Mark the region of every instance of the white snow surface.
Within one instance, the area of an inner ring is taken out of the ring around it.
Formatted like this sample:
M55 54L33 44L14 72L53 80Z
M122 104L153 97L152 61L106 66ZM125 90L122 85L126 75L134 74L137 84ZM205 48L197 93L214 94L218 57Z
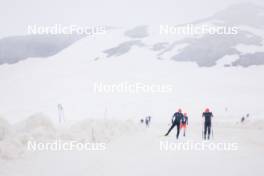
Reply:
M202 142L201 135L201 124L194 122L190 122L188 129L186 138L181 137L177 142L174 129L168 137L164 137L163 135L169 127L167 123L152 123L149 129L144 129L144 126L127 121L104 119L104 121L98 120L92 120L78 123L69 128L55 127L50 120L43 115L37 114L12 126L2 119L0 120L1 130L14 130L13 134L7 133L0 141L0 175L9 176L32 176L36 175L43 176L63 175L64 176L77 175L82 176L91 175L95 176L104 175L120 175L132 176L137 175L141 176L148 175L157 176L177 174L190 176L194 174L199 176L200 175L210 176L212 173L217 176L227 175L228 176L238 175L243 176L254 175L261 176L264 171L262 167L264 150L263 149L264 141L261 137L264 129L264 124L263 120L258 121L252 120L248 120L243 124L232 122L221 122L215 121L213 128L214 132L214 136L210 143L225 142L237 143L238 150L234 151L213 151L207 150L203 151L189 150L191 151L178 150L160 151L160 142L178 143L189 141ZM26 141L33 138L37 140L52 140L55 136L59 136L64 139L76 139L84 138L90 141L91 132L92 126L101 133L95 133L95 138L107 139L106 151L28 151L25 148Z
M244 114L249 113L253 116L259 118L263 118L263 113L264 85L262 80L264 73L264 66L252 66L248 68L242 68L238 67L227 68L218 66L209 68L201 68L192 63L181 63L170 60L160 60L156 59L156 53L136 46L132 47L130 52L120 56L107 58L102 51L117 46L121 43L131 40L121 34L126 30L122 29L119 29L110 31L105 35L87 37L75 43L75 44L56 55L47 59L28 59L13 65L0 65L0 101L1 113L11 122L17 122L37 112L42 112L46 114L51 118L53 122L58 120L57 104L63 104L66 121L70 122L88 118L103 118L105 117L123 119L129 118L138 119L147 115L152 115L156 119L162 121L168 121L173 113L180 107L194 120L199 121L201 113L205 107L209 107L217 117L226 118L239 118ZM168 85L172 86L172 91L167 93L101 93L93 91L95 83L102 83L106 85L125 83L127 82L131 84L142 83L145 85ZM142 40L152 43L163 40L157 38L147 37Z
M11 125L3 118L0 119L0 159L9 160L23 158L28 149L28 141L47 142L51 142L56 140L69 141L78 140L76 141L86 142L97 143L101 142L108 143L118 137L122 136L122 135L131 133L133 131L137 131L139 128L133 121L129 120L122 121L113 119L88 119L72 124L63 124L57 125L53 123L48 117L43 114L35 114L24 120Z
M153 176L172 175L221 175L234 176L262 175L264 171L262 165L264 152L263 148L264 142L262 138L264 126L263 119L263 112L264 86L263 81L264 66L259 66L228 68L219 66L230 62L236 56L224 57L217 66L209 68L201 68L192 63L181 63L166 59L162 60L155 59L157 53L136 46L132 47L130 52L120 56L107 58L103 51L130 40L119 31L114 30L105 35L85 38L58 54L47 59L28 59L13 65L0 65L0 111L2 115L0 119L0 175L9 176L44 176L61 175L65 176L76 175L82 176L95 175L149 175ZM214 138L212 142L216 143L221 141L238 143L239 150L226 152L196 151L160 151L160 141L178 142L191 140L201 142L201 112L208 106L214 113ZM106 142L106 151L50 151L30 152L25 148L29 140L46 141L52 141L59 138L65 140L91 141ZM104 84L137 83L164 85L172 85L172 91L167 93L99 93L94 91L94 84L99 82ZM175 130L167 137L163 136L167 129L172 115L179 107L189 114L190 125L186 138L180 137L179 141L175 140ZM150 114L153 118L153 123L148 130L138 123L140 118L143 118ZM58 103L63 105L66 123L58 124ZM149 45L163 40L148 37L143 39ZM247 113L251 114L244 125L239 123L239 119ZM169 38L165 37L167 42L173 42Z

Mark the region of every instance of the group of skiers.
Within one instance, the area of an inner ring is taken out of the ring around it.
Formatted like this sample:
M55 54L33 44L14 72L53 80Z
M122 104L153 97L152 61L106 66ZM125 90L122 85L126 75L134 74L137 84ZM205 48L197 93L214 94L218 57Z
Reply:
M178 109L178 111L174 113L173 117L172 118L172 124L168 131L165 135L166 136L168 136L172 129L176 126L177 130L176 137L178 140L180 133L181 129L183 129L183 136L187 135L186 134L186 128L188 124L188 118L187 113L182 113L182 109ZM203 139L210 139L211 132L212 120L213 114L214 113L210 112L209 108L206 108L204 112L203 111L202 116L204 119L204 126L202 134L203 134Z
M187 113L182 113L182 109L179 108L178 111L173 114L170 128L169 129L165 135L167 137L174 127L176 127L177 130L176 137L178 140L181 131L183 130L183 134L184 138L186 135L186 131L188 124L188 118L189 120ZM212 121L213 113L208 109L210 108L206 108L202 114L202 116L204 119L204 124L202 134L202 138L205 140L209 140L212 133ZM141 124L146 124L144 125L148 128L150 124L152 116L147 116L144 118L140 119Z
M140 120L142 124L145 124L147 128L149 127L152 117L150 116L146 116L143 120L143 118Z
M248 114L245 115L247 116L243 116L240 121L241 123L245 123L243 122L250 117L250 116L249 112Z

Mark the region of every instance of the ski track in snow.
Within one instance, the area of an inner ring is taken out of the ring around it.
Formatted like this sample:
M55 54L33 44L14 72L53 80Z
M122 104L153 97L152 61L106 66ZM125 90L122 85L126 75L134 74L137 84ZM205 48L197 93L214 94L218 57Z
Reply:
M165 133L169 126L164 125L155 125L148 129L132 134L126 134L112 141L107 145L107 149L104 151L77 152L79 151L41 152L35 153L29 152L22 158L14 160L0 160L0 176L47 176L58 175L69 176L73 175L84 176L102 176L107 175L122 176L149 175L154 176L177 175L202 175L231 176L235 175L244 176L252 175L259 176L264 172L262 165L263 162L262 157L264 153L263 145L264 141L260 136L263 134L263 129L252 129L244 128L240 125L227 125L219 124L214 127L214 137L213 142L221 141L238 142L238 151L219 152L213 151L160 151L160 141L176 142L174 129L168 137L161 136ZM185 139L182 136L179 141L192 140L201 141L201 130L200 125L192 123Z

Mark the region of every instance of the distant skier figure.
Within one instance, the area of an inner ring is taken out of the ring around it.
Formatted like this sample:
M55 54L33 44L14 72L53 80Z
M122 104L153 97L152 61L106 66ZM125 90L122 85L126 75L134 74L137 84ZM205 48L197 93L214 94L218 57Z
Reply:
M145 117L146 128L147 127L151 126L150 125L151 119L153 117L150 116L149 116Z
M241 123L243 123L245 121L245 117L243 116L241 119Z
M210 139L211 131L211 124L213 115L212 112L211 113L208 107L207 109L206 107L205 112L203 112L202 117L204 117L204 129L203 129L204 131L203 136L205 140L208 139L208 140ZM207 139L206 137L207 134Z
M246 115L246 118L249 118L250 116L250 114L248 112Z
M188 118L187 113L184 113L182 120L182 122L180 126L180 128L184 130L183 132L183 136L186 136L186 128L188 124Z
M149 127L151 119L151 116L147 116L146 118L145 116L145 121L146 127Z
M140 119L141 124L145 123L144 122L144 119Z
M150 124L152 117L150 116L145 117L148 118Z
M176 136L177 140L179 138L180 130L180 125L182 121L183 117L182 110L180 109L179 108L178 112L174 113L173 117L172 118L172 124L169 130L168 131L165 135L166 136L168 136L172 129L176 126L177 126L177 132Z

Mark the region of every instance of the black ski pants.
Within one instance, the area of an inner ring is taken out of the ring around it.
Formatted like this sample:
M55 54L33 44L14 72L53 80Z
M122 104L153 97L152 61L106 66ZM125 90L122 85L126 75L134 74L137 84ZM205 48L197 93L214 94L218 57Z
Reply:
M176 122L172 124L172 125L166 134L166 136L169 135L169 134L174 127L176 126L177 127L177 131L176 138L178 139L180 132L180 122Z

